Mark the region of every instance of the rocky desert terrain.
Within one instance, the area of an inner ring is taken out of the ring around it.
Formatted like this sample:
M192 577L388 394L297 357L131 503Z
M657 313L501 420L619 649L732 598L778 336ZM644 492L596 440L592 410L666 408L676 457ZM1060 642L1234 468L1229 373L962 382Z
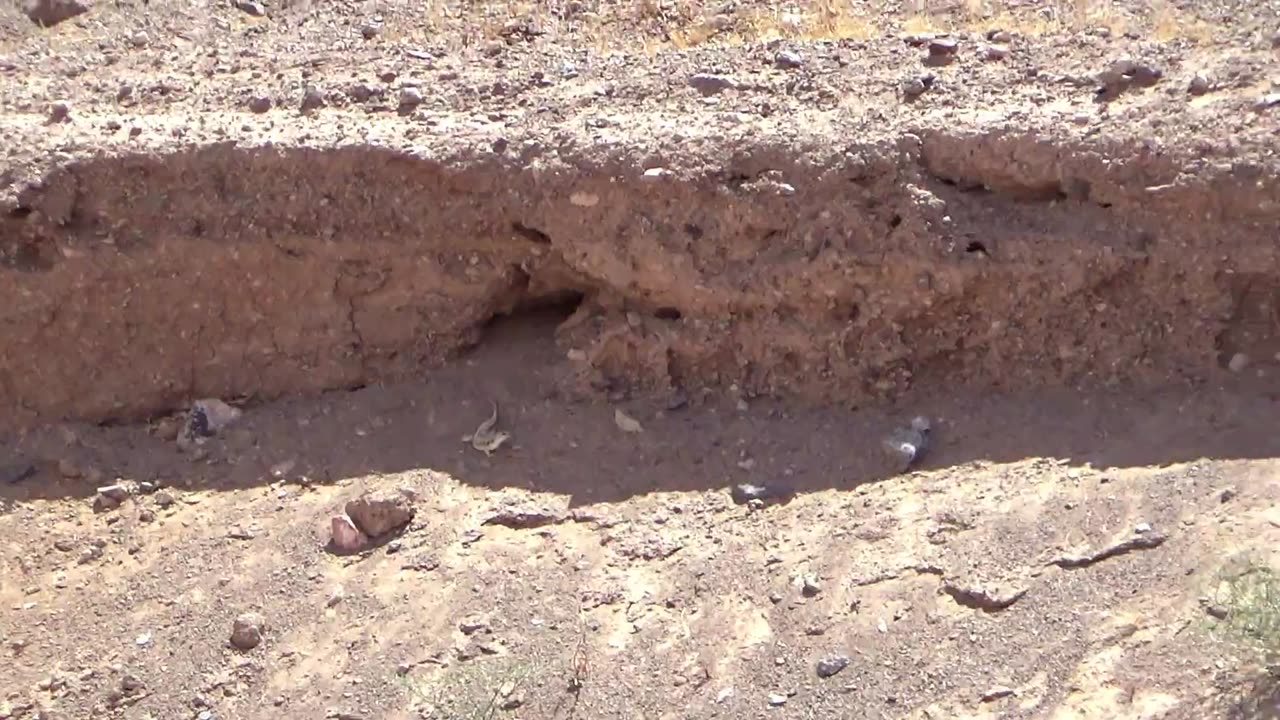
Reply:
M393 718L1280 718L1273 663L1233 629L1258 630L1268 608L1231 597L1232 577L1271 576L1280 518L1280 5L1242 0L837 1L550 0L543 2L25 0L0 7L0 675L0 718Z

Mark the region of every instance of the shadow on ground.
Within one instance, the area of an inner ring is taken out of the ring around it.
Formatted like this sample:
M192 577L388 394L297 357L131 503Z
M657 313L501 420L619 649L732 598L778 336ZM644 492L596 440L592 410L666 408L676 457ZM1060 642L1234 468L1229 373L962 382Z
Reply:
M893 409L852 410L836 407L804 407L777 401L756 400L744 411L722 398L693 397L685 407L668 410L664 399L618 403L644 425L642 433L624 434L614 423L614 404L573 400L563 394L564 353L550 339L557 317L551 315L498 325L471 356L428 375L424 381L287 399L254 407L229 432L207 443L208 458L196 461L144 427L48 428L0 441L0 497L9 502L93 494L96 485L119 477L222 489L274 482L273 467L318 481L427 468L446 472L471 485L492 488L515 487L570 496L574 505L616 501L652 492L709 490L744 482L783 486L797 493L833 488L846 489L886 476L880 442L887 432L917 413L936 418L936 443L919 467L935 469L981 461L1000 463L1041 456L1098 468L1166 465L1200 459L1254 459L1280 456L1280 435L1273 426L1280 409L1280 392L1268 378L1227 377L1225 386L1079 393L1050 387L1035 393L924 395ZM499 428L513 434L510 443L488 457L460 441L490 413L490 399L499 403ZM101 473L99 479L64 479L58 469L60 460Z

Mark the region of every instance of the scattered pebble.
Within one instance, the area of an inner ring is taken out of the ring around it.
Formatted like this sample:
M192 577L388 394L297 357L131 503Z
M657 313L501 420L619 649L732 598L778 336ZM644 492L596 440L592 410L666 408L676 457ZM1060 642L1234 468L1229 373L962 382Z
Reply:
M1000 44L992 44L987 46L985 52L985 56L988 60L997 61L1003 60L1008 57L1010 51L1008 46Z
M1228 364L1228 369L1234 373L1239 373L1245 370L1250 365L1250 359L1246 354L1237 352L1231 357Z
M270 97L260 95L249 99L248 107L251 112L257 114L261 114L270 111L273 106L273 102Z
M642 175L642 179L647 182L653 182L675 175L672 171L665 168L658 167L646 169Z
M374 23L366 23L361 26L360 31L362 38L366 40L371 40L378 36L380 32L380 26Z
M175 499L168 491L157 491L153 497L155 504L162 509L167 508L175 504Z
M821 678L828 678L833 676L845 669L851 662L849 657L842 655L839 655L819 660L816 666L816 673Z
M146 31L140 30L132 34L130 40L133 45L138 48L146 47L150 41L149 35Z
M1145 534L1151 532L1152 528L1150 524L1146 522L1142 522L1137 525L1133 531L1137 534Z
M1188 87L1188 91L1191 95L1200 96L1208 93L1211 89L1210 81L1204 75L1197 73L1190 81Z
M262 642L264 621L261 615L257 613L243 613L234 620L230 641L234 648L244 651L248 651L258 646Z
M1219 501L1222 503L1228 503L1236 497L1238 496L1238 491L1234 488L1225 488L1219 496Z
M787 695L773 693L768 696L769 706L778 707L785 705L788 699Z

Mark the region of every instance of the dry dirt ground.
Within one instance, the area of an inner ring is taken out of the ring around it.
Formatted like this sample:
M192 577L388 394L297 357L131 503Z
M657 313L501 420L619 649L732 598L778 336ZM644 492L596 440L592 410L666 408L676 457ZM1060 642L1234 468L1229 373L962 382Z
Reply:
M1216 638L1219 570L1243 554L1269 562L1280 539L1280 161L1280 8L1257 2L690 3L681 1L501 3L96 3L47 28L10 3L0 16L0 718L149 718L1256 718L1280 716L1275 695L1248 654ZM355 554L332 551L329 524L351 498L397 492L415 511L409 526ZM242 405L245 414L194 448L174 440L187 407L207 396ZM918 414L932 419L931 446L909 473L894 472L881 440ZM511 438L489 455L460 440L491 413ZM258 643L232 642L238 618ZM768 496L742 503L742 483ZM119 502L96 491L119 482Z

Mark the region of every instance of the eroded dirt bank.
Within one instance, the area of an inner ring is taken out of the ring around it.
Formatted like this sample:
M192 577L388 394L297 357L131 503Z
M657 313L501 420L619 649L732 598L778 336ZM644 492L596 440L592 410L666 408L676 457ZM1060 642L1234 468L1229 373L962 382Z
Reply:
M5 428L58 419L134 419L178 406L196 396L272 396L406 377L479 341L488 320L538 301L582 302L557 335L583 387L669 391L735 383L747 394L782 392L860 403L931 383L1014 386L1204 377L1240 354L1257 365L1274 361L1278 336L1276 223L1280 220L1280 185L1265 163L1213 157L1212 147L1166 149L1152 141L1097 143L1044 136L1034 130L925 128L877 135L864 127L751 138L668 130L585 139L567 135L393 144L378 141L312 146L220 142L172 152L119 148L54 164L37 182L14 186L2 226L0 400Z

